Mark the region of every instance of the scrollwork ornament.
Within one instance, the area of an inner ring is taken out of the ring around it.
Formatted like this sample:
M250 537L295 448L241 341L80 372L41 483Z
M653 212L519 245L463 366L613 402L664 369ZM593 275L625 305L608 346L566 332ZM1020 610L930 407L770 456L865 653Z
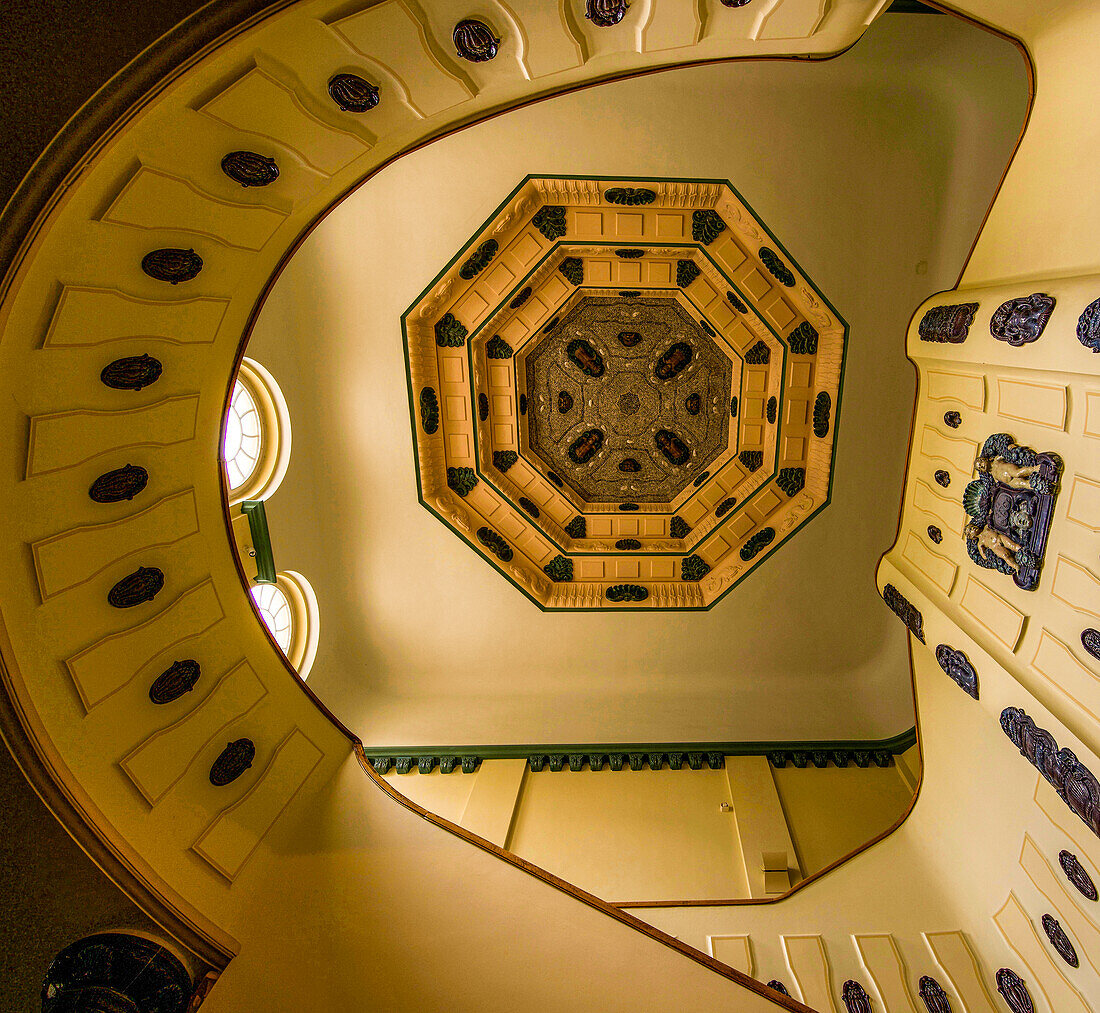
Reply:
M1036 341L1041 335L1055 308L1055 299L1043 293L1034 293L1027 297L1011 299L1001 304L991 317L990 332L995 339L1007 342L1011 346L1017 347Z
M593 24L599 27L611 27L622 21L630 5L626 0L586 0L585 9L585 18L591 20Z
M964 652L941 643L936 649L936 658L942 670L962 689L975 700L979 699L978 674Z
M1076 329L1076 335L1080 343L1086 348L1095 353L1100 353L1100 298L1087 305L1079 318Z

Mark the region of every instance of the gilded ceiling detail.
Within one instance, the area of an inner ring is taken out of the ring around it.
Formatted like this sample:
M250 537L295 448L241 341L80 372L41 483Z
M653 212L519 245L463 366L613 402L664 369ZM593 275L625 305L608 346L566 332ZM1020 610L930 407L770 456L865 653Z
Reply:
M542 608L708 608L747 575L828 502L847 326L729 184L713 181L529 178L507 199L403 317L421 502Z
M684 487L727 447L730 432L731 360L674 299L667 296L628 298L583 297L550 333L536 342L525 359L527 403L527 437L532 458L554 471L587 503L602 502L614 510L623 501L670 504Z

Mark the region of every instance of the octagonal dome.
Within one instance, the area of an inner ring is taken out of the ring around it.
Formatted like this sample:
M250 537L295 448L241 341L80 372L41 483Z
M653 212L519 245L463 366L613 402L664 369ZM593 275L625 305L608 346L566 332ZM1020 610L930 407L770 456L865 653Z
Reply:
M623 501L668 504L727 447L730 431L732 360L673 297L583 296L549 333L539 337L523 361L528 412L521 441L526 459L555 473L584 500L586 509L598 502L615 508Z
M728 182L715 181L527 178L403 316L421 502L542 608L709 608L828 502L846 325Z

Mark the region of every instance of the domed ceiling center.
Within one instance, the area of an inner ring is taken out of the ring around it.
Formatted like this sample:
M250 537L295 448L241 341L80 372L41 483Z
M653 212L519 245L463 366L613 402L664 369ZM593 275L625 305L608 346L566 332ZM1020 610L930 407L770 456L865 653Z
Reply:
M421 502L541 608L708 608L828 503L846 325L730 185L722 181L529 178L507 199L403 317Z
M729 410L733 369L732 361L674 299L666 296L626 297L583 297L552 331L536 343L526 358L527 431L531 453L557 474L587 502L607 502L615 509L622 500L668 504L727 447L732 420Z

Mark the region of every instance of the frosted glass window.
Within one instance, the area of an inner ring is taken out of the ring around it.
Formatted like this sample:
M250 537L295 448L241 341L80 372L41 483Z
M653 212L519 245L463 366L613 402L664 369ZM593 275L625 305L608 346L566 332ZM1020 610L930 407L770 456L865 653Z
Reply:
M264 622L284 654L288 653L293 633L293 617L290 604L285 594L276 584L262 584L251 588L251 594Z
M228 414L223 452L231 490L239 488L250 478L259 463L262 441L262 429L260 417L254 398L246 386L237 381L234 388Z

